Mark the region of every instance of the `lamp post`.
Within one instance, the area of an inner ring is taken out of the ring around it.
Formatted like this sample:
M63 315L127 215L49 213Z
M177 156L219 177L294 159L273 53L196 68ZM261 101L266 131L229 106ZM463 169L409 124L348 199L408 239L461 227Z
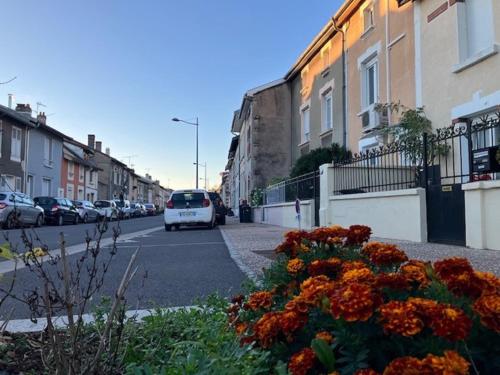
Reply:
M196 174L196 188L197 190L199 186L198 167L199 166L198 159L198 129L199 125L198 121L198 117L196 117L196 121L195 123L187 121L177 118L172 118L172 121L177 122L185 123L186 124L196 126Z
M201 163L198 165L204 167L204 172L205 190L207 190L207 184L208 186L207 179L207 163ZM192 164L196 164L198 163L194 163ZM201 178L200 179L201 181Z

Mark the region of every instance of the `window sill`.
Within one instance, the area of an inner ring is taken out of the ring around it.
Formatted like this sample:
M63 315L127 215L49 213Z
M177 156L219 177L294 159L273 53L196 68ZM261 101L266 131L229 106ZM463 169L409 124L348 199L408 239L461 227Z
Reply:
M361 35L360 38L362 39L364 39L371 33L372 29L373 31L375 27L374 25L370 25Z
M500 49L500 46L497 44L493 44L493 45L468 58L462 62L453 66L452 73L459 73L477 64L498 53Z
M19 158L13 157L11 156L10 160L16 162L21 162L21 159Z
M43 163L44 167L53 169L54 168L53 163L54 162L45 162Z
M303 147L309 144L310 142L310 140L306 141L304 141L298 145L299 148Z
M333 128L332 128L325 130L320 133L319 136L321 138L325 137L333 133Z

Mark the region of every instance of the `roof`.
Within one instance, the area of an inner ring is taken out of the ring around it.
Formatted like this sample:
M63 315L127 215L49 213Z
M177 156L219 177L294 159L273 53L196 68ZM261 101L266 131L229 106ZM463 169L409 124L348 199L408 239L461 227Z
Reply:
M246 96L253 96L261 92L280 85L286 82L285 78L281 78L254 88L246 92Z
M65 151L67 151L78 163L94 169L99 169L96 163L90 160L86 160L84 159L70 148L65 145L63 147Z

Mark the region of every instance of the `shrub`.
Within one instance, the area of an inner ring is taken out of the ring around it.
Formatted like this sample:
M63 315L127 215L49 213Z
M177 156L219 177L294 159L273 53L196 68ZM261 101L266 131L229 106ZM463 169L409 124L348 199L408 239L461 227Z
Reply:
M500 279L492 274L475 271L466 259L452 258L432 263L408 259L406 254L394 245L377 242L368 242L371 232L370 228L363 226L352 226L348 229L335 226L328 228L320 228L311 232L293 231L287 234L283 243L277 247L278 258L262 277L260 289L247 296L240 296L231 307L229 317L231 323L241 335L241 342L248 347L260 347L269 353L276 373L307 374L317 373L364 374L435 374L500 373Z
M342 147L337 144L332 144L332 146L328 148L317 148L300 157L295 163L290 174L291 179L311 172L317 171L321 165L334 162L345 160L351 157L351 152Z

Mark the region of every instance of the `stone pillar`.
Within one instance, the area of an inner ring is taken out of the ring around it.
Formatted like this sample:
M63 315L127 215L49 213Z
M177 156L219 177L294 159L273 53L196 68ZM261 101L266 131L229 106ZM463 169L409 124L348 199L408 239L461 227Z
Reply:
M333 177L333 169L332 164L324 164L319 167L320 173L320 206L319 210L320 226L328 226L333 224L330 221L331 216L330 209L330 202L329 198L333 193L334 188L333 187L334 178Z

